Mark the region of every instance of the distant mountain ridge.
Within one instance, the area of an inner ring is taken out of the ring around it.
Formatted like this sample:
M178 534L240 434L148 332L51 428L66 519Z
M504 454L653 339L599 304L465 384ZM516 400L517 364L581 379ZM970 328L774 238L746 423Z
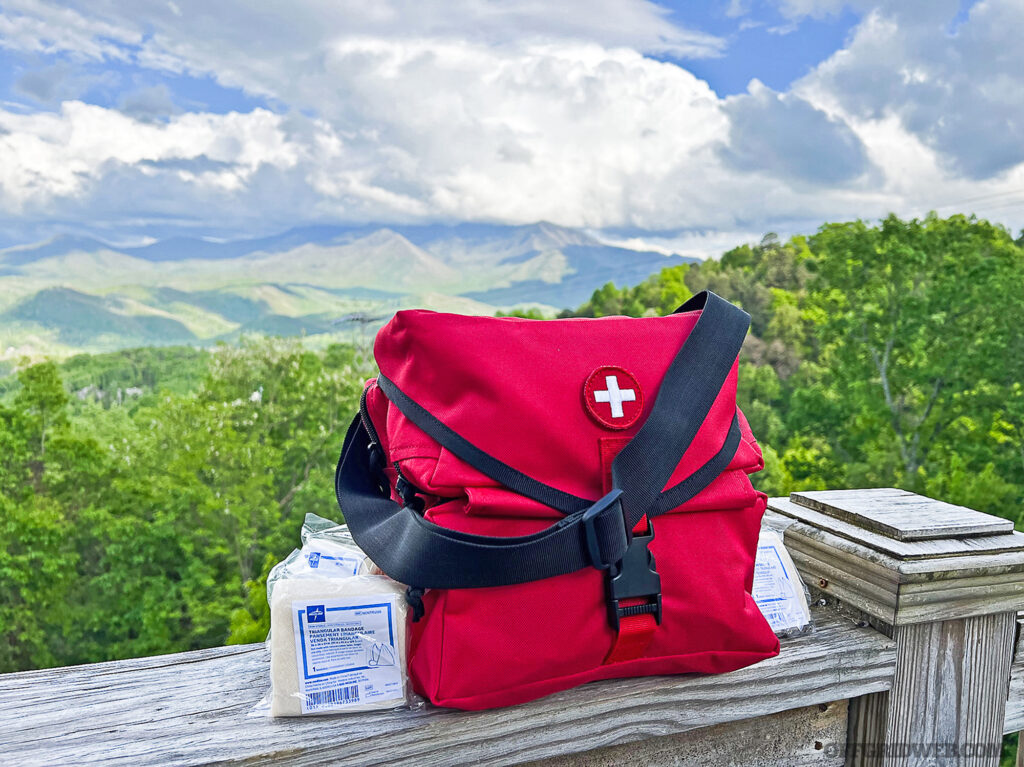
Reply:
M90 237L60 235L46 242L0 249L0 359L22 355L59 354L77 350L105 350L127 345L178 343L208 343L250 332L279 334L336 335L349 332L340 320L356 313L388 315L398 309L417 306L468 313L487 313L524 305L551 311L581 304L603 283L634 284L662 268L694 259L608 245L587 232L541 222L519 226L482 224L297 227L273 236L222 241L176 236L143 245L118 246Z
M96 238L71 235L60 235L40 243L18 245L0 249L0 264L20 265L45 258L63 255L78 251L89 252L108 250L154 262L193 259L231 259L258 252L277 253L308 244L325 244L342 245L385 230L393 232L420 247L447 240L482 243L502 239L521 242L525 251L540 244L548 246L571 245L601 245L600 241L584 232L545 222L530 225L510 226L466 223L453 225L394 225L314 226L296 227L272 236L219 241L195 237L175 236L144 245L118 246Z

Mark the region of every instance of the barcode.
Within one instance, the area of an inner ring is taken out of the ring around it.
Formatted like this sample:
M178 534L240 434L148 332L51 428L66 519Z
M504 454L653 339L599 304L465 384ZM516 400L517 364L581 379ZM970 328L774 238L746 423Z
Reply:
M798 628L803 624L799 617L790 613L769 610L762 613L774 631L778 631L793 628Z
M311 692L306 694L306 702L307 708L312 708L335 704L336 705L341 705L353 703L358 703L360 699L359 692L359 684L318 692Z

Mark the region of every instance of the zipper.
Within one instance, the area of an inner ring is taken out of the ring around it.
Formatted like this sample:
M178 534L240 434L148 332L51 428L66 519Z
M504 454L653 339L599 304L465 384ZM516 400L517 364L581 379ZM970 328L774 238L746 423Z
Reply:
M424 510L424 501L416 495L422 492L406 478L403 474L398 461L394 461L392 464L396 474L395 490L402 496L405 503L412 506L418 513L422 514ZM371 386L376 384L372 384L364 389L360 397L359 412L361 421L370 438L370 449L378 448L383 452L379 435L369 414L367 403L367 394Z
M381 442L377 431L369 414L367 403L367 394L371 386L376 384L372 384L369 386L365 387L360 397L359 408L359 412L361 421L370 438L370 450L380 449L383 454ZM398 462L396 461L392 463L397 476L396 487L399 493L405 497L404 488L410 488L415 492L415 488L403 475Z
M374 447L381 448L381 442L377 431L368 412L367 399L367 394L370 387L376 384L369 384L361 393L359 404L359 412L361 421L371 440L371 449Z
M359 415L363 426L370 438L370 450L376 448L382 450L380 438L368 411L367 400L367 395L370 388L374 383L364 388L360 396L359 405ZM417 622L424 616L424 608L423 599L424 589L410 586L406 588L405 598L412 611L412 622ZM402 474L397 460L393 463L397 476L397 480L411 488L415 489ZM419 514L423 512L423 499L416 498L419 502ZM340 492L338 496L339 506L341 503Z

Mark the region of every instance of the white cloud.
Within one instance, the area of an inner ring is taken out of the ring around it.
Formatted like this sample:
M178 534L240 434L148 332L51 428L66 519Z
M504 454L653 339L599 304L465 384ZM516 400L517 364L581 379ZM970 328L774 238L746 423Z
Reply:
M920 6L916 3L872 11L858 29L846 49L834 55L796 87L798 91L846 119L882 121L895 116L906 131L935 152L937 160L955 174L982 180L1000 175L1024 162L1024 47L1019 44L1019 32L1024 26L1024 4L1017 0L989 0L976 4L953 36L947 32L960 4L949 0Z
M123 21L113 22L100 18L90 12L80 13L73 8L35 0L5 0L0 17L0 47L19 52L40 54L63 52L70 53L79 59L128 59L129 53L125 46L139 45L144 37L139 27Z
M806 17L819 19L839 14L847 6L857 4L844 0L778 0L779 11L788 19L800 19Z
M115 111L67 101L59 114L0 114L0 183L8 204L45 211L48 199L100 194L96 180L115 171L122 182L134 171L143 181L156 175L231 190L249 182L262 164L293 172L293 182L306 186L300 201L282 200L280 208L292 216L294 201L321 214L347 218L548 219L575 225L687 225L698 217L723 219L706 198L707 180L718 163L713 150L729 128L719 102L707 86L679 67L654 61L626 48L607 50L593 44L534 44L512 52L479 45L414 41L399 45L364 39L337 44L324 61L322 79L346 94L317 119L278 115L260 109L245 115L182 114L161 123L143 123ZM201 160L212 165L202 174L170 161Z
M864 176L870 168L863 142L844 121L831 117L796 94L778 94L754 79L746 94L725 99L724 107L730 118L730 133L728 145L723 148L723 155L736 169L769 171L777 177L797 182L842 187Z
M747 94L722 99L684 68L643 54L669 51L678 56L710 56L722 51L722 40L673 25L657 5L641 0L549 2L345 2L318 0L257 4L187 0L141 6L126 0L98 0L57 8L32 0L17 0L0 10L0 46L30 52L61 50L78 59L133 61L133 65L204 76L267 98L274 107L237 114L177 113L166 91L142 89L121 99L121 112L71 100L52 113L0 110L0 218L7 226L52 220L140 232L153 222L257 232L318 220L379 221L443 220L554 221L563 225L706 231L690 245L719 241L715 232L804 231L827 219L912 212L1019 188L1023 169L1021 50L1005 38L1018 14L1011 0L981 2L952 39L947 30L956 8L892 5L869 11L847 45L785 94L754 84ZM782 8L792 18L836 13L839 2L790 0ZM1021 212L999 196L999 220L1022 224ZM999 127L977 120L978 113L999 118Z
M123 168L131 168L142 177L157 175L161 162L203 159L219 169L200 173L171 167L171 173L182 180L224 188L236 187L266 164L282 168L294 167L298 160L298 149L286 139L281 128L282 117L261 109L245 115L185 114L159 125L144 124L117 111L75 101L64 103L59 114L44 113L22 114L0 111L0 190L5 208L20 213L45 212L54 199L89 196L93 186L107 174Z

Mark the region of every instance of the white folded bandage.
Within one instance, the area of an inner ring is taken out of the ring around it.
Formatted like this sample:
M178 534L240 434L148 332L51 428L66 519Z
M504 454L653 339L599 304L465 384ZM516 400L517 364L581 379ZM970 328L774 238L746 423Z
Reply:
M300 577L282 577L275 582L271 596L271 714L277 717L386 709L404 705L407 698L406 653L406 608L404 586L380 575L317 576L308 570L308 557Z

